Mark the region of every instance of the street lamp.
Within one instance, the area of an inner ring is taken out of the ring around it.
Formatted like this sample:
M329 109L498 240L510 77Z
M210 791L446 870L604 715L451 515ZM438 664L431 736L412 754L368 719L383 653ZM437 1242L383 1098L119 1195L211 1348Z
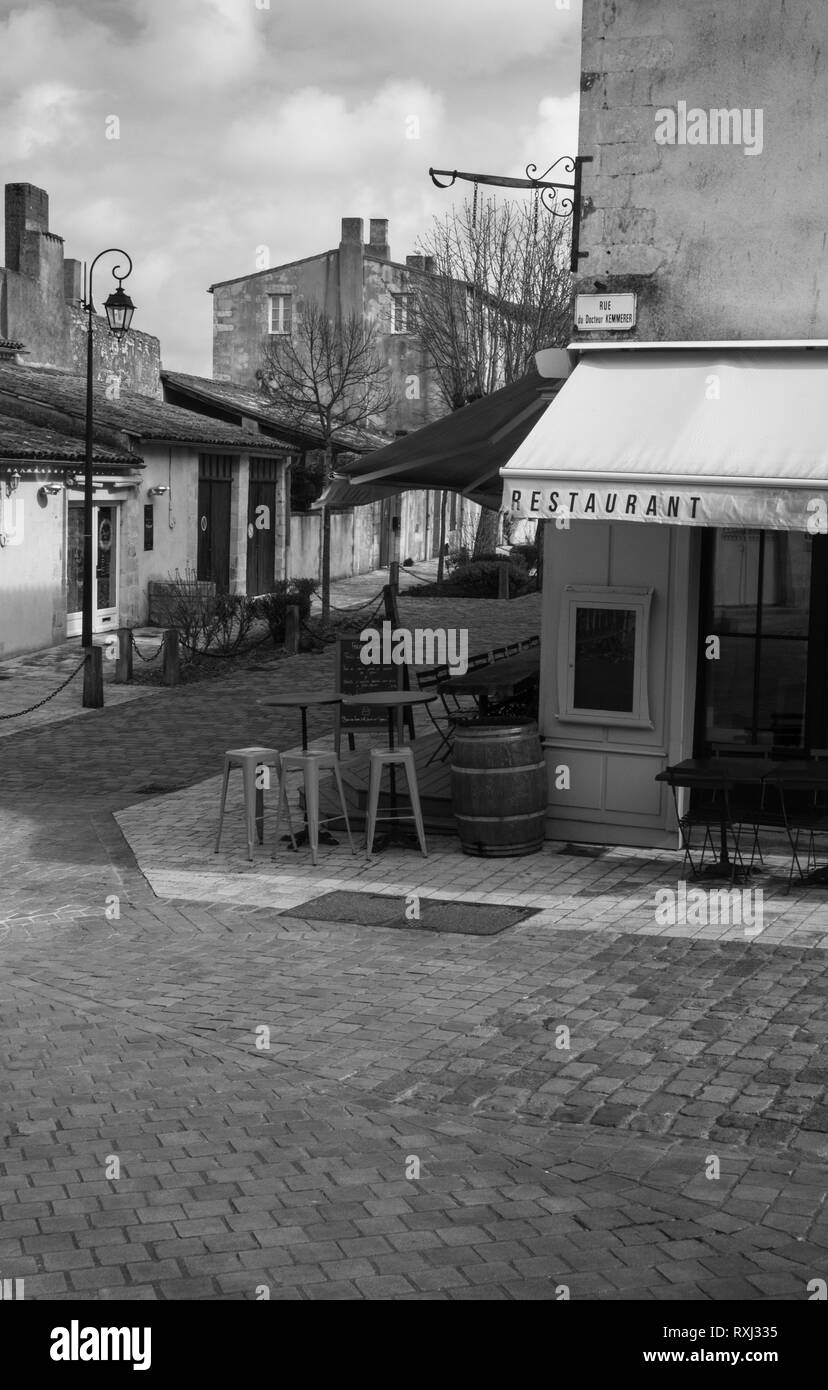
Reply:
M132 271L132 262L129 254L118 248L107 248L95 257L89 268L87 287L87 299L84 304L88 316L84 498L84 536L82 590L82 648L92 648L93 599L93 546L92 541L93 485L93 316L95 312L92 297L92 276L97 261L104 255L117 254L125 257L129 268L123 275L119 274L120 264L113 268L113 276L118 282L118 288L109 295L104 305L109 329L120 341L129 329L134 311L134 306L129 296L123 291L122 282ZM83 704L87 705L88 696L85 682Z

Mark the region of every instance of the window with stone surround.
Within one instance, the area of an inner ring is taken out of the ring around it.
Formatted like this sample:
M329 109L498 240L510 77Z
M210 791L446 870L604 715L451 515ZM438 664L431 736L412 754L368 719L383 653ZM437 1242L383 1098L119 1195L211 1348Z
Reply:
M410 305L410 295L406 293L392 293L392 299L393 303L392 328L393 333L404 333L409 331Z
M269 295L269 326L268 330L271 335L290 335L292 328L292 295L285 293Z

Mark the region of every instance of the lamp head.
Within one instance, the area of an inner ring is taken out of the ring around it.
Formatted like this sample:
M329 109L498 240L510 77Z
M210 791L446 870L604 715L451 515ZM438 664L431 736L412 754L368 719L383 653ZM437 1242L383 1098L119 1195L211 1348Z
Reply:
M118 288L109 295L104 306L109 327L112 332L119 340L123 338L130 327L135 307L129 295L124 292L121 283Z

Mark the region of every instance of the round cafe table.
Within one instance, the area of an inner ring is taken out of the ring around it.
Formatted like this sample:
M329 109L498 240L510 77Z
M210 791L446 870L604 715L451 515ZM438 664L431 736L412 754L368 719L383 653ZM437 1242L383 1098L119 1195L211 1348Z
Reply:
M313 707L339 704L344 697L338 692L327 692L307 689L290 691L264 697L257 702L262 705L279 708L299 708L301 712L302 744L303 753L308 751L307 722L307 709Z
M405 690L373 691L360 694L341 696L343 705L352 707L373 706L386 709L388 716L388 745L390 750L395 749L395 723L400 719L400 742L402 742L402 715L404 711L418 705L424 705L436 699L436 693L432 692ZM374 849L381 850L393 845L407 845L415 838L410 832L392 820L391 828L375 841ZM393 819L398 810L395 765L391 764L389 768L390 786L390 812Z
M278 708L299 708L301 715L302 752L308 753L307 709L312 708L340 704L343 698L339 693L306 689L281 692L261 698L258 703L264 706ZM319 835L319 843L330 845L338 845L339 841L322 829ZM306 810L304 828L296 838L297 845L307 843L309 839L307 824L307 812ZM291 836L284 835L282 840L289 841Z

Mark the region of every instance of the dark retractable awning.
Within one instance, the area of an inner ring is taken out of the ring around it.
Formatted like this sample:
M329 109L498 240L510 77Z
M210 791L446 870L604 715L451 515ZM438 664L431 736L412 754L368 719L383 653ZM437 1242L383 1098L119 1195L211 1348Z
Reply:
M517 381L383 447L338 468L339 480L333 482L323 501L332 506L356 505L407 490L429 488L454 490L486 506L500 508L503 483L499 473L542 414L562 382L542 378L535 368Z

